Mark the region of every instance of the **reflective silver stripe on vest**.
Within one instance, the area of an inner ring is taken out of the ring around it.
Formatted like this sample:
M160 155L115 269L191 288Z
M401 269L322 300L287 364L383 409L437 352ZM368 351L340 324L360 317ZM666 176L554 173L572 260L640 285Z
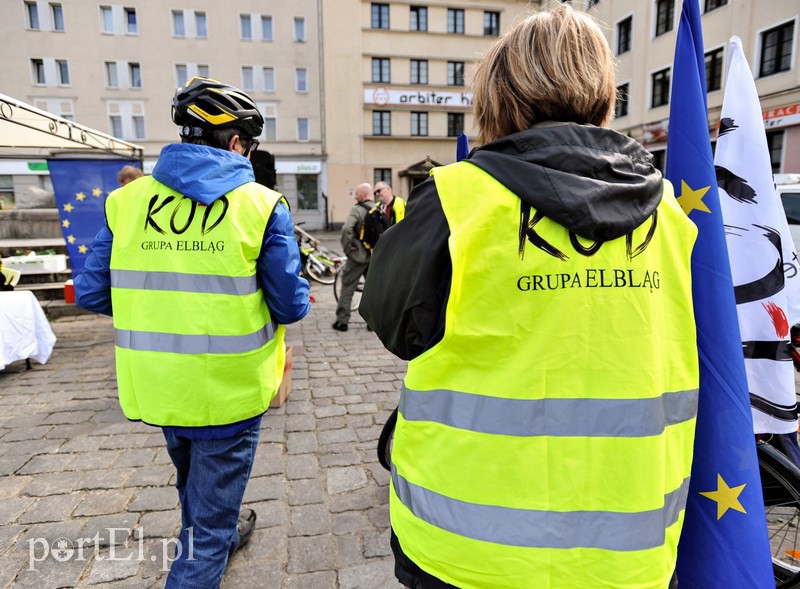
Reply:
M663 508L644 512L626 513L603 511L582 511L562 512L521 509L470 503L450 498L411 483L398 474L393 466L392 479L395 492L402 503L418 518L430 524L461 536L503 545L534 548L596 548L617 551L637 551L663 546L665 539L665 530L676 522L686 503L690 478L685 479L679 488L665 496Z
M225 294L242 296L255 293L258 289L256 276L222 276L216 275L142 271L111 269L111 286L115 288L184 292L214 294Z
M434 422L474 432L514 436L636 437L661 435L666 426L684 422L697 417L698 389L666 393L657 398L637 399L565 399L555 398L524 400L492 397L449 390L415 391L404 386L401 395L399 410L405 420Z
M116 329L116 343L117 347L140 351L168 352L182 354L228 354L245 353L261 348L274 337L275 327L271 322L252 334L234 336L187 335L153 332L136 331Z

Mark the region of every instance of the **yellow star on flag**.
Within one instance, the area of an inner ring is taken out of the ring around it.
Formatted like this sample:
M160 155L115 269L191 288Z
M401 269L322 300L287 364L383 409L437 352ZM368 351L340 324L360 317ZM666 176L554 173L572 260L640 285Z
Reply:
M703 198L711 186L707 186L694 190L688 185L685 180L681 180L681 194L676 198L687 216L694 210L698 210L704 212L711 213L710 210L703 201Z
M717 503L717 520L720 520L722 516L726 513L729 508L743 513L747 513L738 498L746 484L730 488L718 472L717 491L701 492L699 493Z
M85 193L81 192L80 192L76 194L76 199L79 201L83 201L86 197Z
M86 254L88 250L87 246L85 245L80 245L78 249L78 251L82 254Z
M69 235L67 239L70 244L71 244L75 243L76 239L73 235Z
M68 212L68 213L72 211L74 208L74 206L72 204L68 203L64 205L64 211Z
M65 228L69 228L70 224L70 222L69 220L66 220L62 221L62 226Z
M100 188L94 188L92 191L93 196L98 197L100 197L103 193L102 189Z

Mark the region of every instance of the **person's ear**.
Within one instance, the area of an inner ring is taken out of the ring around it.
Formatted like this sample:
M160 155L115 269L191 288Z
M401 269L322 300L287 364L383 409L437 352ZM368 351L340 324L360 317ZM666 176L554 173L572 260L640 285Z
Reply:
M231 137L228 144L228 151L237 153L241 152L235 148L239 147L243 151L240 138L238 134Z

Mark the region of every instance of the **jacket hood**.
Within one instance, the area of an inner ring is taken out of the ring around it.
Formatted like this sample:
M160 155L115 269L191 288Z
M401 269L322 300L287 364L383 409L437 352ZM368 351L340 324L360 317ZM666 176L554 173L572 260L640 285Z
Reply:
M662 197L662 175L652 164L652 156L636 141L611 129L567 123L543 123L530 129L507 136L474 150L466 160L484 170L535 209L583 238L598 241L609 241L624 235L640 225L653 214Z
M256 180L250 161L242 155L209 146L182 143L168 145L163 148L152 173L155 179L181 194L204 204L209 205L228 192L244 184Z

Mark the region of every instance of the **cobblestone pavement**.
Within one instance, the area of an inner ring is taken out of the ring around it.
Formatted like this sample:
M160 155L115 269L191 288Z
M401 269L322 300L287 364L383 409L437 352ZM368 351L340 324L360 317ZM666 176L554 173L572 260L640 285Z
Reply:
M173 469L159 429L127 421L117 406L111 319L92 315L61 318L52 323L58 341L49 363L26 371L24 362L16 362L0 373L0 587L48 589L75 587L138 589L165 586L165 566L180 519ZM286 404L265 415L253 474L245 495L245 504L258 511L257 529L250 543L234 558L224 580L223 589L397 589L389 545L388 474L378 465L375 449L381 426L397 402L405 364L387 353L356 313L346 334L331 330L335 305L331 286L311 285L316 300L308 317L287 331L294 354L293 389Z

